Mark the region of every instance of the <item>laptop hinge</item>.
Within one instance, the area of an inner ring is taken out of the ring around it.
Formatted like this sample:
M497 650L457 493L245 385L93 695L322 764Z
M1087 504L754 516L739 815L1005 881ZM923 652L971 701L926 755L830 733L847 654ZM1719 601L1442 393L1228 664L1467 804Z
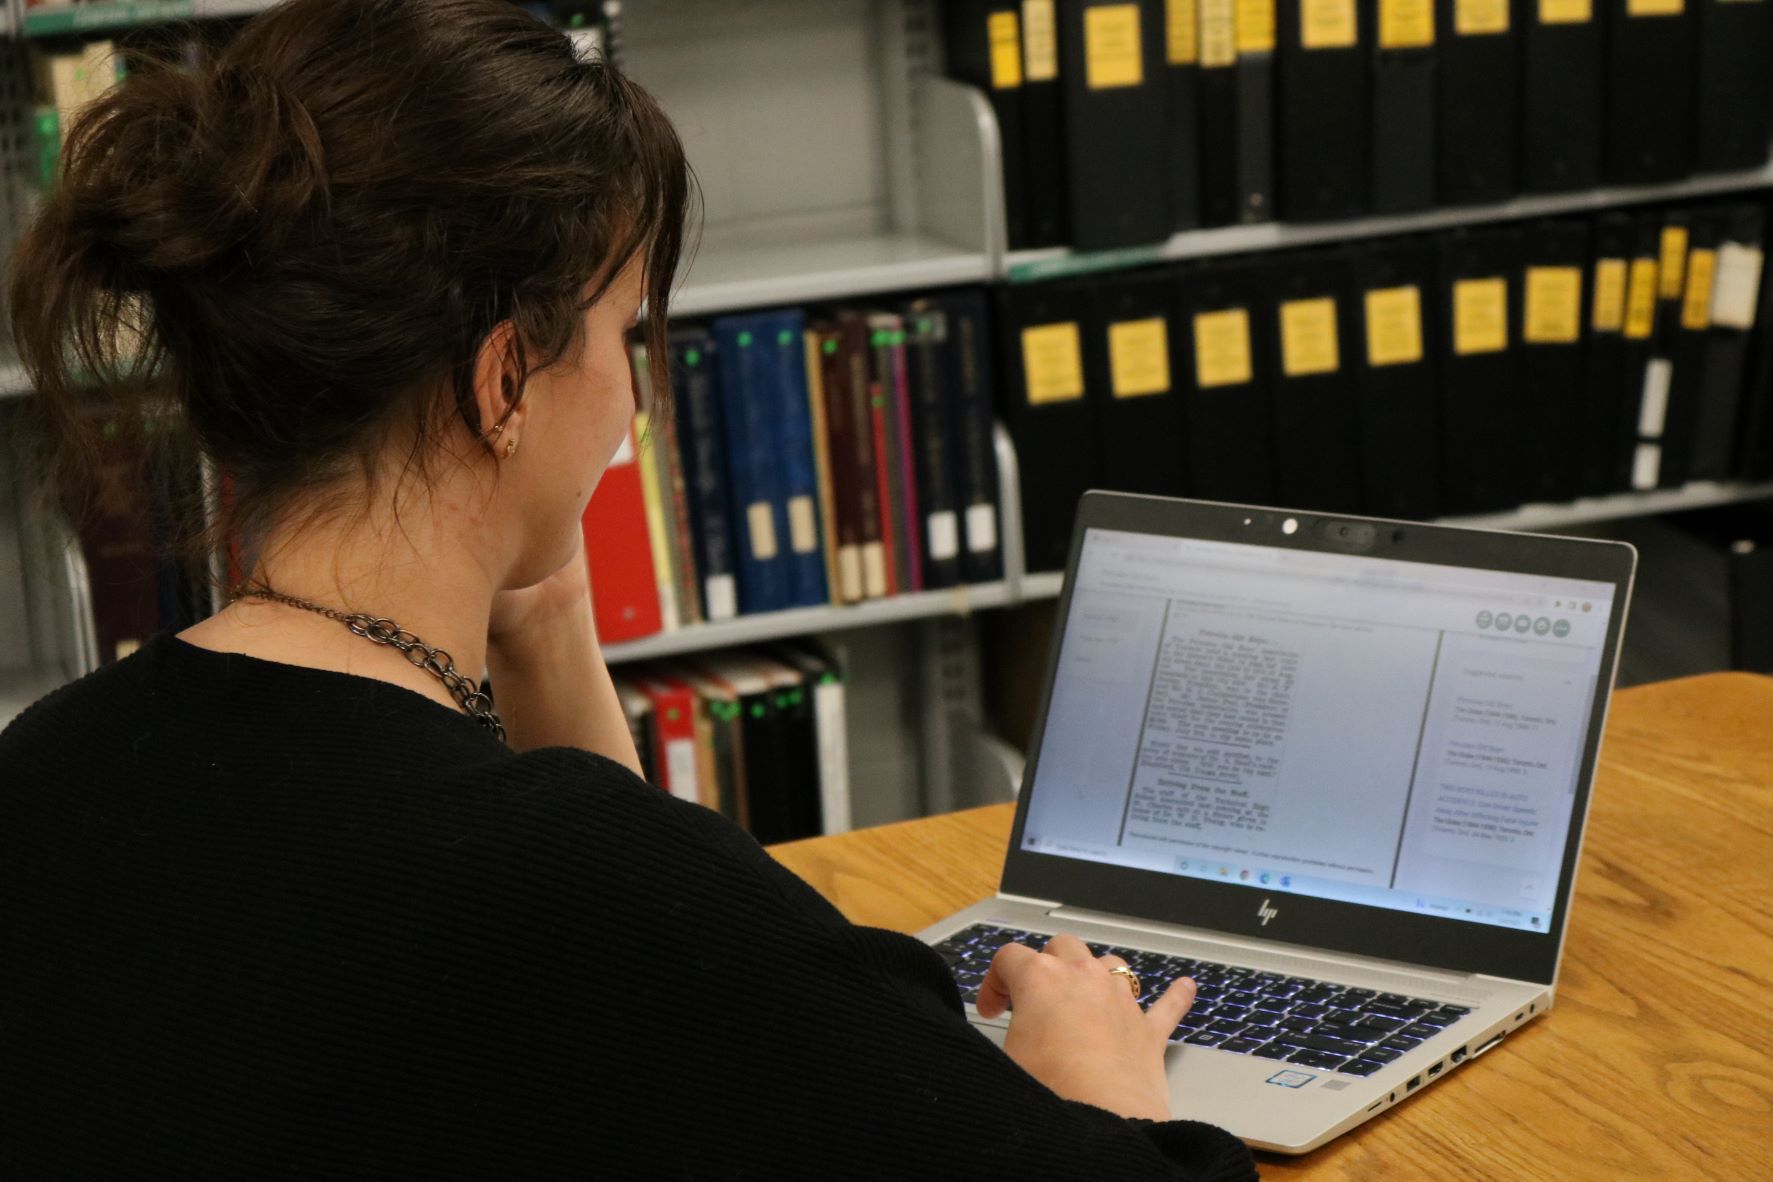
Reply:
M1039 899L1000 891L996 893L995 898L1004 901L1025 904L1049 910L1060 908L1062 904L1057 901Z

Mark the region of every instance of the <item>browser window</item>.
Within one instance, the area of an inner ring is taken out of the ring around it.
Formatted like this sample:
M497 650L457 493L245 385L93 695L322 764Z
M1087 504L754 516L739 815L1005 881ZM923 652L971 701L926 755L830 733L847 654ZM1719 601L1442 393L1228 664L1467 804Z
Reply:
M1615 590L1613 584L1090 528L1083 543L1024 830L1024 849L1063 856L1541 932L1548 931Z

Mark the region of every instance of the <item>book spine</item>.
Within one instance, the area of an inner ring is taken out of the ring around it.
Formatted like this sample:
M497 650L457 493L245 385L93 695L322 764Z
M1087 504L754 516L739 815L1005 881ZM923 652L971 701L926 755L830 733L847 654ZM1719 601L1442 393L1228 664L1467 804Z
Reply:
M804 332L802 341L813 454L818 495L817 506L828 599L833 603L845 603L842 592L837 531L836 495L831 462L831 449L826 408L826 397L819 333L809 330Z
M924 590L923 550L911 402L905 331L901 327L893 332L890 344L893 378L892 426L897 463L897 480L901 493L904 536L901 549L905 557L908 590L919 591Z
M679 626L675 576L671 564L671 556L661 492L658 459L652 434L650 414L639 410L634 417L634 430L638 443L638 462L640 466L644 512L661 619L661 631L675 631Z

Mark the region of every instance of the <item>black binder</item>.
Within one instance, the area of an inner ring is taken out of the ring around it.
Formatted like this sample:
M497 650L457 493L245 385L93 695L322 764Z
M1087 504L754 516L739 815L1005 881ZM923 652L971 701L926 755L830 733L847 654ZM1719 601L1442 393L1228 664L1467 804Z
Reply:
M1605 48L1604 31L1595 0L1527 0L1522 16L1523 47L1521 129L1521 188L1528 192L1554 192L1593 188L1601 175Z
M1186 338L1184 353L1192 358L1185 396L1187 463L1193 495L1216 500L1263 504L1275 501L1269 396L1256 360L1262 356L1259 270L1247 262L1212 260L1178 271L1178 335Z
M1193 229L1202 225L1201 196L1201 116L1198 14L1196 0L1167 0L1164 11L1164 73L1167 101L1169 182L1173 230Z
M1440 414L1436 364L1436 254L1430 239L1407 238L1350 247L1351 316L1358 318L1359 412L1363 510L1374 515L1412 519L1429 519L1440 513Z
M1375 213L1410 212L1434 205L1436 176L1436 17L1431 0L1365 0L1362 15L1371 49L1370 206Z
M1187 379L1186 352L1176 350L1175 281L1167 271L1102 276L1088 284L1088 329L1085 342L1086 377L1097 420L1097 488L1178 497L1186 492L1181 383Z
M1240 194L1238 104L1239 71L1236 35L1235 0L1197 0L1199 73L1197 79L1201 225L1209 227L1233 224L1242 221L1242 203Z
M1608 96L1604 165L1607 180L1621 184L1676 180L1688 175L1693 163L1695 31L1691 0L1608 0ZM1764 63L1765 46L1757 46L1754 51Z
M1641 444L1645 385L1656 333L1663 217L1655 212L1637 215L1634 226L1632 256L1628 270L1626 314L1622 346L1622 405L1626 429L1625 446L1618 460L1618 485L1621 489L1654 488L1660 472L1660 446ZM1656 432L1660 436L1660 420Z
M1442 205L1501 201L1517 192L1518 110L1519 105L1518 32L1512 0L1436 0L1440 34L1437 43L1437 196Z
M1349 277L1343 258L1333 252L1270 260L1264 268L1266 297L1261 312L1257 341L1265 347L1260 361L1270 383L1277 497L1281 504L1329 512L1357 512L1361 507L1360 407L1354 311L1348 295Z
M1440 240L1439 339L1441 344L1443 511L1455 515L1509 510L1523 500L1521 469L1530 451L1527 441L1534 413L1521 395L1513 310L1518 306L1522 236L1519 228L1504 226L1451 231Z
M1573 500L1581 491L1583 464L1581 437L1586 411L1583 380L1584 298L1590 259L1589 225L1575 220L1534 223L1525 230L1525 254L1517 332L1520 349L1521 394L1529 417L1521 426L1524 458L1521 494L1529 502L1561 502Z
M1236 106L1239 221L1249 223L1275 219L1275 10L1277 0L1237 0L1237 31L1238 53Z
M1624 343L1627 289L1634 234L1632 215L1612 211L1598 217L1593 225L1591 262L1588 279L1589 311L1585 344L1583 429L1578 437L1582 455L1581 496L1600 496L1624 490L1620 458L1627 453L1635 432L1625 396Z
M1061 73L1064 95L1071 244L1080 249L1097 250L1159 242L1168 239L1172 224L1165 153L1169 143L1161 12L1155 0L1060 0Z
M943 6L948 76L982 89L996 116L1001 146L1008 244L1013 250L1029 245L1028 190L1026 163L1020 16L1018 0L948 0Z
M1741 204L1726 210L1719 244L1702 386L1694 423L1689 478L1699 480L1724 480L1736 475L1738 426L1744 401L1750 347L1754 331L1761 280L1764 215L1759 205Z
M987 582L1002 578L1001 507L994 434L992 353L994 348L987 302L983 289L971 288L946 293L936 300L947 316L952 403L951 435L955 449L955 464L960 478L963 534L962 575L968 582Z
M1094 411L1086 393L1083 353L1086 303L1084 289L1074 280L1051 283L1003 286L997 291L1000 338L1000 413L1015 445L1022 478L1022 514L1028 569L1038 571L1063 570L1067 559L1073 521L1080 496L1097 481Z
M948 352L950 329L945 311L932 299L911 300L901 310L905 322L907 383L913 427L911 437L918 509L924 527L920 530L923 588L935 589L953 586L961 582L961 516L964 510L951 430L955 394L949 384L954 380Z
M1711 293L1716 271L1718 238L1726 227L1718 210L1704 208L1690 214L1684 275L1678 298L1669 302L1667 354L1672 362L1666 423L1663 432L1663 455L1658 484L1663 488L1681 487L1690 477L1694 441L1704 389L1711 319Z
M1024 133L1022 154L1026 189L1027 245L1033 248L1067 244L1067 191L1064 128L1064 98L1061 81L1055 0L1022 0L1021 15L1024 51L1022 96Z
M1693 0L1698 6L1698 80L1695 119L1695 165L1701 172L1757 168L1767 162L1773 131L1773 69L1769 69L1769 49L1773 44L1773 9L1763 0Z
M1358 216L1367 208L1368 145L1368 39L1361 25L1357 0L1304 0L1280 5L1278 64L1277 145L1279 217L1289 221L1319 221Z

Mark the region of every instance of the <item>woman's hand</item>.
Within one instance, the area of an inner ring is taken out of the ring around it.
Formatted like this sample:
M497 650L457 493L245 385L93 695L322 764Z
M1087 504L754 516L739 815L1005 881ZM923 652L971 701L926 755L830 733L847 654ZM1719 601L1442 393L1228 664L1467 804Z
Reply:
M532 586L495 593L488 625L488 648L518 653L548 642L564 624L574 624L591 620L591 588L582 535L575 533L576 541L573 556L548 578Z
M1014 1012L1004 1046L1011 1058L1061 1097L1090 1104L1124 1116L1161 1120L1172 1119L1163 1060L1166 1043L1195 1000L1195 983L1186 977L1176 981L1145 1011L1138 1006L1125 978L1108 971L1126 963L1115 956L1095 957L1078 937L1062 934L1051 937L1042 952L1021 944L1008 944L998 951L981 985L977 1006L982 1017L996 1017L1008 1009Z

